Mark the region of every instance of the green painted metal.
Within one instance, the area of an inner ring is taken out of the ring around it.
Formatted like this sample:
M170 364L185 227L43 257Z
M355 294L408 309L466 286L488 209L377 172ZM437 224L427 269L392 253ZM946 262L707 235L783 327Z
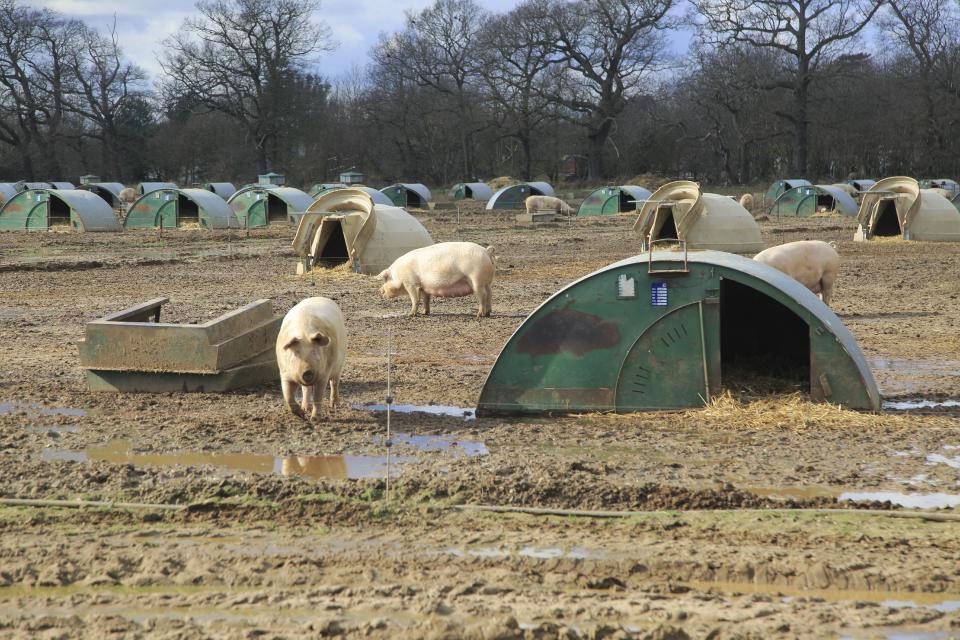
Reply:
M784 191L774 202L770 210L771 215L807 217L814 215L821 211L834 212L841 215L856 216L859 208L853 197L840 189L831 185L806 185Z
M83 231L119 231L121 228L109 205L99 197L88 191L40 189L19 192L5 203L0 211L0 230L16 230L39 231L45 230L56 224L65 224L76 230Z
M242 226L248 228L263 227L275 221L296 222L315 200L305 192L293 188L252 185L238 191L227 201Z
M802 179L787 179L774 182L768 190L766 197L771 200L774 200L787 191L798 187L812 185L809 181Z
M178 228L178 209L179 197L176 189L159 189L147 193L140 197L128 210L124 223L124 228Z
M626 186L620 186L602 187L591 192L583 201L578 209L577 216L584 217L606 215L613 215L623 212L636 212L639 208L637 203L650 198L651 192L640 187Z
M784 326L783 349L800 349L801 372L809 369L810 397L816 401L826 401L857 409L879 410L879 393L862 353L850 333L822 301L785 274L749 259L721 251L691 252L686 260L683 253L645 254L616 263L583 278L554 294L527 318L505 345L481 392L478 411L481 415L677 409L701 406L723 388L724 367L737 361L736 340L750 341L752 333L762 333L776 345Z
M493 195L493 191L486 183L457 183L450 189L449 196L454 200L460 200L469 199L486 201Z

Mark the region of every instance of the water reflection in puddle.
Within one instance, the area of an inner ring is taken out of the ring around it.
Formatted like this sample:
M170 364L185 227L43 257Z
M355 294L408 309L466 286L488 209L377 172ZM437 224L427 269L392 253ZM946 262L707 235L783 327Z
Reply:
M115 441L105 445L90 447L83 451L48 449L42 452L41 461L72 461L77 462L100 461L138 466L192 466L207 465L247 472L288 476L302 476L312 478L359 479L384 477L387 472L388 456L339 455L325 456L274 456L266 454L205 452L139 453L129 441ZM456 447L468 456L486 455L488 451L483 442L465 441L450 435L422 436L394 433L394 440L414 446L423 451L437 451ZM414 455L390 456L391 476L399 474L401 465L418 460Z
M393 412L402 413L424 413L439 416L453 417L462 418L466 420L471 420L475 418L475 414L473 409L442 405L422 405L400 404L393 404L391 408ZM352 407L359 410L366 410L380 412L385 412L387 408L386 405L378 404L371 405L355 404Z
M55 434L66 433L73 433L79 431L79 425L73 424L67 425L34 426L26 427L26 430L33 433L51 433Z
M506 549L492 547L470 548L465 549L454 547L446 548L445 553L461 558L466 557L494 559L504 559L513 556L547 560L552 559L601 559L607 556L602 552L581 547L562 548L558 547L542 547L526 546L514 552Z
M118 441L97 447L91 447L83 451L47 450L41 454L41 459L47 461L73 461L77 462L100 461L138 466L192 466L207 465L247 472L288 476L302 476L312 478L357 479L385 477L387 469L387 456L356 456L348 455L326 456L289 456L283 457L264 454L187 452L163 453L135 453L130 442ZM412 456L392 456L389 463L400 465L417 460ZM400 471L399 467L393 467L390 475L397 475Z
M926 457L927 462L931 464L943 464L955 469L960 469L960 456L951 458L940 454L928 454Z
M845 501L864 502L868 501L885 502L908 508L929 509L952 508L960 506L960 495L956 494L937 493L917 494L908 494L889 491L878 491L874 492L847 492L839 494L838 501Z
M52 416L65 416L82 417L86 415L86 411L81 409L66 407L45 407L37 403L30 403L13 401L0 403L0 414L6 414L21 411L31 415Z

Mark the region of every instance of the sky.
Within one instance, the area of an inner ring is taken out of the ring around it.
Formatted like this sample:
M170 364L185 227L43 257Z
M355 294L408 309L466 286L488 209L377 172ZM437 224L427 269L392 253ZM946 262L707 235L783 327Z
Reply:
M149 72L155 81L161 72L157 59L160 41L177 30L184 18L195 14L194 0L23 0L26 5L50 8L68 16L79 18L98 29L108 29L115 19L120 42L127 56ZM405 10L418 11L431 4L433 0L322 0L317 19L329 25L333 38L340 44L334 52L322 54L318 59L318 70L330 78L349 71L353 66L362 67L366 65L370 48L376 43L379 33L397 30L403 25ZM510 10L518 0L478 0L479 4L492 11Z

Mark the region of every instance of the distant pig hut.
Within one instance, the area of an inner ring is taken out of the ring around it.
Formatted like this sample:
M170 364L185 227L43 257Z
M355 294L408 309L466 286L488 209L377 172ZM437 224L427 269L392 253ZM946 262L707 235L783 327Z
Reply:
M931 189L921 189L918 181L908 177L891 177L879 181L863 194L858 216L858 227L854 239L860 241L883 237L899 237L905 240L930 241L960 241L960 213L949 200Z
M89 191L75 190L37 189L28 189L17 194L6 202L0 212L0 230L46 230L56 227L68 227L78 231L118 231L122 229L111 208L104 200Z
M286 222L295 223L299 218L313 203L313 198L301 190L289 187L256 184L245 187L234 194L228 202L242 226L248 228L263 227L275 222Z
M330 190L344 188L348 186L343 183L314 183L307 192L311 197L315 198L324 193Z
M946 198L951 200L960 195L960 183L952 179L945 178L924 179L920 183L921 189L941 189L947 192Z
M377 204L364 190L352 188L334 190L320 196L301 219L293 244L295 252L301 259L297 272L303 273L317 267L334 267L347 263L354 272L373 275L388 267L396 259L409 251L434 244L431 236L417 219L400 207Z
M125 186L121 183L111 182L99 182L91 183L87 182L77 189L88 191L98 196L110 205L114 209L121 209L123 204L120 195Z
M655 191L641 208L633 229L642 238L644 248L653 243L668 240L686 243L687 249L709 249L739 253L756 253L764 248L760 228L750 213L733 199L722 195L701 192L698 184L690 181L677 181L666 184Z
M237 190L234 184L229 182L210 182L204 184L202 188L208 191L212 192L221 197L225 201L229 199Z
M783 193L791 189L803 186L811 186L812 183L804 179L786 179L782 180L779 180L773 183L768 190L766 197L771 200L775 200L777 198Z
M642 187L630 185L604 187L597 189L587 196L581 204L577 212L578 217L609 215L627 212L635 212L651 195L650 191Z
M794 188L784 192L776 200L770 210L770 215L785 216L810 216L818 214L834 213L846 216L853 216L857 214L858 206L855 200L847 191L836 185L808 185Z
M475 182L471 183L459 183L454 185L450 191L450 197L454 200L464 200L471 199L479 201L487 201L493 195L493 191L487 184L480 182Z
M396 206L418 209L428 209L428 203L432 197L430 190L424 185L419 183L400 183L380 189L392 202Z
M556 196L552 186L544 182L529 182L504 187L500 189L491 196L486 205L485 210L501 209L506 210L521 210L525 208L524 204L527 197L539 195L548 196Z
M124 223L124 228L154 228L173 229L186 225L195 224L204 229L217 229L238 228L239 224L231 209L221 197L205 189L194 189L161 188L147 193L134 202L128 210Z

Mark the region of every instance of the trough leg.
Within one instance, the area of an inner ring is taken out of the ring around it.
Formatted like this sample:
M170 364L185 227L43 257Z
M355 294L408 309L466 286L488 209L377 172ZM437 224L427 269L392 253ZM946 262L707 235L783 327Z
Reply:
M300 406L296 404L295 396L296 390L298 386L296 382L283 379L281 381L281 386L285 404L294 415L303 416L304 412Z

